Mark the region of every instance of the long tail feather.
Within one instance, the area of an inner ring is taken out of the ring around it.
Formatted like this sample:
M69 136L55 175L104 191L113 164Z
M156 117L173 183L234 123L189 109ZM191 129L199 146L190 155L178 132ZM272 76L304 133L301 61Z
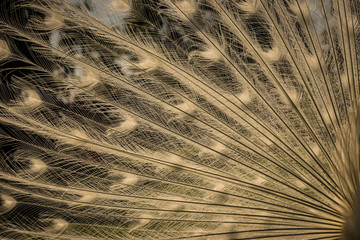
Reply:
M0 236L5 239L358 239L360 219L359 108L359 2L347 0L173 0L165 1L127 0L78 1L42 0L27 1L19 0L0 3L0 65L2 79L0 109L0 143L2 154L0 161Z

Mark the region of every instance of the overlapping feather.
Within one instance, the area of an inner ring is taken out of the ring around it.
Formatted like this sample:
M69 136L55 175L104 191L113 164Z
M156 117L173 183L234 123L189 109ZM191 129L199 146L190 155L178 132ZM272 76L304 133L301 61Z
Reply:
M20 8L30 9L34 13L25 21L13 18L3 8L0 20L0 58L4 71L17 70L10 83L3 87L6 95L0 103L1 144L13 146L1 158L1 182L0 235L5 239L339 239L356 239L359 210L359 120L358 111L359 89L359 54L358 1L340 0L247 0L85 1L21 1L11 7L10 12ZM22 53L15 43L25 42L30 54ZM20 69L6 65L16 61L24 63Z

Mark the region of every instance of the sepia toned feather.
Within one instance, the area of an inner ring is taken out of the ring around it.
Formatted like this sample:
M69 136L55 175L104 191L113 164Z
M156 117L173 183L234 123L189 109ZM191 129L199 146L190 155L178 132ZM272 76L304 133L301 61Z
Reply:
M337 0L95 0L91 1L67 0L21 0L0 2L0 72L2 79L0 109L0 199L0 235L2 239L346 239L360 239L360 185L359 40L359 1Z

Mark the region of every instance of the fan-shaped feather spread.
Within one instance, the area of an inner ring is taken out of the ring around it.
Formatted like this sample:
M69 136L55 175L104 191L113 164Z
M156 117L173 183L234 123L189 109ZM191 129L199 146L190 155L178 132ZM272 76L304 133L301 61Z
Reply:
M360 211L359 147L360 127L359 104L359 0L165 0L161 1L119 0L80 1L76 0L23 0L2 2L0 20L1 100L0 104L1 178L0 237L4 239L359 239Z

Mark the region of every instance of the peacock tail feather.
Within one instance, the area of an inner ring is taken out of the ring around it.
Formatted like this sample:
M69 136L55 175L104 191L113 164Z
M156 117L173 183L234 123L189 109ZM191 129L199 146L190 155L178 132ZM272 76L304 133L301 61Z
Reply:
M359 82L360 40L360 2L355 0L76 0L7 0L0 4L0 153L0 238L5 239L209 239L360 239L360 86Z

